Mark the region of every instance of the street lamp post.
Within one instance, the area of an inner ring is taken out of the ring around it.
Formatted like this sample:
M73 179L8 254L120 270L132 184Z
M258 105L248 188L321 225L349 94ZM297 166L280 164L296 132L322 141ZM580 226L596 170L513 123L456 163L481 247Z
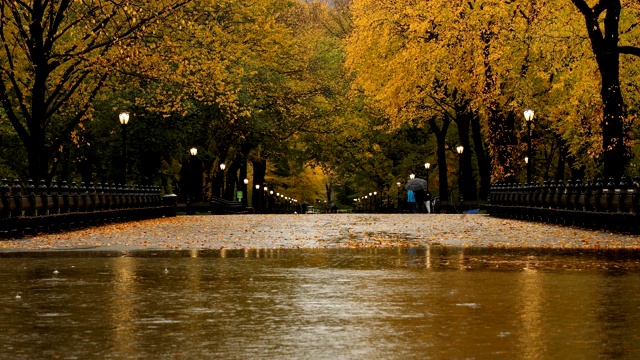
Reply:
M193 165L194 161L193 160L197 154L197 148L193 147L190 150L190 155L191 155L190 159L187 184L186 205L187 216L192 214L191 203L191 199L193 192L193 170L194 166Z
M398 212L400 212L401 198L401 182L398 182L396 183L397 187L397 204Z
M426 175L427 185L426 192L429 192L429 181L430 183L429 177L429 173L430 165L432 165L428 162L427 161L424 165L426 170Z
M126 158L127 154L126 147L126 131L127 125L129 121L129 112L123 112L119 114L119 121L122 127L122 161L123 181L122 179L123 186L127 181L127 173Z
M223 163L222 162L219 166L220 170L220 175L221 173L220 180L220 198L223 199L224 197L224 189L225 185L224 172L226 165Z
M245 209L248 205L248 185L249 181L246 177L243 181L242 191L240 192L242 196L241 201L243 205L243 206Z
M274 192L273 190L269 190L269 194L268 203L269 212L272 213L274 212L274 201L275 201L273 196Z
M459 202L462 203L463 201L463 192L462 163L462 156L464 149L465 148L461 145L456 148L456 150L459 155L459 172L458 176L459 198Z
M377 196L377 191L375 191L373 192L374 200L373 199L374 207L374 212L377 212L378 208L378 202L379 200Z
M261 207L260 200L261 200L260 185L258 184L255 185L256 196L253 196L254 199L256 199L257 204L253 204L254 207L256 212L260 212Z
M526 163L527 165L527 183L531 183L532 156L531 151L531 127L533 120L534 115L534 111L530 109L526 109L524 112L524 116L527 124L527 159Z
M268 188L267 186L263 186L263 191L264 195L261 195L261 200L260 198L261 204L261 208L264 213L267 213L268 209L267 197L268 193Z

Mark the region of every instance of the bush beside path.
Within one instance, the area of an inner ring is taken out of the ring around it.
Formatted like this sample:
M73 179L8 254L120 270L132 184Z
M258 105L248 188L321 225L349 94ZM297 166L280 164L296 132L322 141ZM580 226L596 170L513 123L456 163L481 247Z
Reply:
M0 251L18 251L42 249L123 250L150 249L193 249L292 248L379 247L441 245L448 246L499 247L597 248L640 248L640 236L613 233L539 223L493 218L487 215L425 214L359 214L265 215L254 215L198 216L183 216L114 224L55 234L40 235L17 240L0 240Z

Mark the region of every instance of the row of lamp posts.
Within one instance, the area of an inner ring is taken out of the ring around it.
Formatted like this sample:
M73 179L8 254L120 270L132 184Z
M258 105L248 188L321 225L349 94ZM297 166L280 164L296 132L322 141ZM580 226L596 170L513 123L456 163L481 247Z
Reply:
M534 115L534 111L530 109L526 109L524 112L524 115L527 126L527 155L524 159L527 167L527 183L531 183L532 171L532 166L533 160L531 150L531 127L533 120ZM456 147L456 151L459 156L458 181L459 195L459 202L462 203L464 199L463 194L463 184L464 178L462 162L462 156L464 152L464 146L460 145ZM427 178L428 176L429 162L424 165L427 169Z
M127 126L129 122L130 116L128 112L121 112L119 115L119 119L122 129L122 183L127 184ZM187 213L191 214L191 200L194 191L189 187L192 179L193 163L198 151L196 147L192 147L189 151L191 156L190 161L189 179L187 185L186 203L187 207ZM225 185L224 172L227 166L223 163L220 163L219 166L221 174L220 191L220 197L223 198ZM266 201L267 194L274 195L273 190L269 191L267 186L263 186L264 196L257 196L259 202L261 202L253 207L261 207ZM297 200L286 197L283 194L277 193L277 197L287 201L297 202ZM261 185L256 183L255 188L256 191L260 191ZM248 179L244 179L244 184L247 185L249 181Z
M368 209L369 211L373 210L377 210L378 206L378 201L377 196L378 192L374 190L374 192L367 193L369 194L358 198L353 199L354 203L362 203L362 205L361 205L363 209L364 210Z
M527 168L527 183L531 183L533 158L531 152L531 127L535 112L531 109L525 109L524 115L527 126L527 155L525 161ZM464 152L464 146L460 145L455 148L459 156L458 178L459 202L462 203L464 199L463 190L463 183L464 179L463 175L462 156ZM120 121L123 126L123 158L125 181L126 183L126 127L129 117L128 113L122 113L120 116ZM360 198L354 199L354 202L368 201L370 209L377 208L376 198L377 192L373 192ZM428 161L424 165L426 170L427 186L426 191L429 192L429 172L431 165ZM400 191L401 183L397 181L398 191L398 204L400 204ZM191 155L195 156L197 153L197 149L191 148ZM225 170L225 165L223 162L220 166L221 171ZM260 191L260 184L255 184L256 191ZM415 179L415 174L410 174L410 180ZM224 192L224 180L221 187L222 194ZM248 184L248 179L244 179L245 186ZM267 188L265 185L264 190L266 196L267 192ZM273 190L269 193L273 196ZM277 196L281 196L278 192ZM374 206L371 205L373 201Z
M527 183L531 183L533 158L531 152L531 127L535 113L532 109L525 109L524 115L527 126L527 155L524 160L526 164ZM119 114L119 119L122 129L122 172L123 176L122 183L127 184L127 151L126 130L130 117L128 112L123 112ZM463 176L462 155L464 151L464 146L460 145L455 148L459 156L458 182L459 194L459 202L463 203ZM221 190L220 197L224 198L224 172L226 165L222 163L219 165L222 176L220 190ZM427 193L429 190L429 178L430 162L424 164L426 170L427 184ZM369 199L369 207L371 207L372 196L377 195L377 191L364 196L364 199ZM187 212L190 211L190 189L187 189ZM197 154L197 148L191 147L190 152L193 160ZM255 184L256 191L260 191L260 184ZM400 191L398 191L398 205L400 202ZM245 187L248 183L248 179L244 179ZM409 179L414 179L415 175L411 174ZM263 190L267 194L267 187L265 186ZM353 200L361 202L362 198ZM397 182L399 189L402 183ZM273 196L273 190L269 193Z
M274 195L273 190L269 190L268 186L262 186L259 184L255 184L255 191L260 191L261 187L264 193L265 194L259 193L261 194L255 198L258 199L258 204L252 204L256 210L261 210L266 204L266 200L268 195ZM220 198L224 197L225 184L224 173L226 166L224 163L220 163L219 165L221 177L220 188ZM187 212L190 213L189 203L190 204L191 195L188 188L187 199ZM192 160L197 154L197 148L194 147L190 149L190 153L192 156ZM246 193L246 187L250 181L247 178L243 179L243 184L245 185L245 189L244 193ZM285 198L283 194L277 193L275 197L286 199L288 202L289 198L287 197ZM294 202L298 201L294 199L290 200Z
M525 158L527 183L531 184L532 178L532 170L533 162L531 142L532 137L531 134L531 128L533 120L535 114L534 110L530 109L526 109L524 112L524 116L527 126L527 154ZM461 145L456 148L456 150L459 155L459 171L458 175L459 183L458 181L459 193L459 202L462 203L463 201L463 176L462 155L464 151L464 147Z

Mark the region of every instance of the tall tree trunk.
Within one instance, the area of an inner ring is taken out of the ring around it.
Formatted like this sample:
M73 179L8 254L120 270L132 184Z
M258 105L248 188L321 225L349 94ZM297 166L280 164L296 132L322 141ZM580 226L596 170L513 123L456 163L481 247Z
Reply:
M62 181L70 181L71 176L70 171L70 150L69 146L65 146L62 151L62 174L61 172Z
M224 187L225 178L224 173L226 172L220 169L220 165L225 163L226 159L222 158L217 163L213 162L212 175L212 196L224 198L224 191L223 189Z
M192 187L192 198L194 202L200 202L204 200L203 193L203 181L202 162L198 157L191 156L190 162L192 167L191 175L193 180L191 181Z
M248 185L244 183L244 179L247 179L248 175L247 166L247 162L246 157L243 156L240 160L240 166L239 173L238 184L241 189L243 195L242 200L243 207L248 207ZM253 208L256 206L252 204Z
M564 182L565 174L565 161L564 150L562 149L559 153L559 157L556 170L555 179L558 183L560 181Z
M491 183L491 164L485 149L482 134L482 128L480 122L480 118L477 113L474 112L470 115L472 116L471 121L472 136L474 149L478 165L478 171L480 183L479 194L480 200L487 200L490 191Z
M238 184L238 171L240 167L240 160L236 157L231 164L227 164L226 180L225 189L225 193L224 198L227 200L234 200L235 198L236 185Z
M464 149L461 155L462 172L463 176L461 193L465 201L477 201L477 183L473 172L472 159L472 151L469 134L471 118L470 114L463 110L458 112L455 121L457 125L458 129L460 143Z
M556 136L558 144L558 160L555 175L555 180L564 182L565 178L565 171L567 156L566 142L559 136Z
M204 191L203 197L206 193L206 197L209 198L216 195L214 187L215 177L216 172L213 167L214 163L212 159L204 159L203 162L203 171L206 171L206 177L204 173L205 178L204 180L205 182L203 191Z
M326 183L325 185L325 189L326 193L327 203L329 203L331 202L332 194L332 187L330 183Z
M439 191L439 197L441 201L448 201L448 182L446 156L446 143L445 145L446 136L451 120L447 117L443 118L442 127L438 127L435 116L428 120L429 125L436 137L437 148L436 150L438 165Z
M492 100L488 106L488 128L489 150L492 161L491 168L494 173L494 181L504 181L511 182L515 181L515 168L513 163L512 154L516 154L517 139L515 129L515 116L511 112L505 116L500 110L500 107L496 100ZM489 27L481 32L481 38L484 44L483 49L483 58L485 69L485 76L484 93L490 99L495 99L496 86L491 61L491 49L492 41L496 36L494 32Z
M262 212L266 207L265 201L266 197L264 192L264 188L266 185L264 181L266 175L267 161L264 159L256 159L251 161L253 168L253 185L254 191L252 197L252 204L260 204L255 210ZM256 192L255 187L256 185L260 185L260 190Z
M28 154L30 178L36 183L46 176L48 167L48 152L46 148L46 134L45 130L48 106L46 102L47 79L49 76L49 71L48 56L42 42L43 24L34 21L31 25L30 33L34 42L30 50L34 67L34 73L31 102L31 116L27 118L27 127L29 130L29 138L25 144ZM39 15L34 18L40 19Z
M618 47L620 14L622 9L620 0L599 1L591 7L583 0L571 0L584 17L587 31L590 40L592 51L595 57L602 80L600 92L603 104L603 112L602 127L604 174L605 178L613 177L618 179L623 175L630 158L629 152L625 143L627 139L628 127L625 123L626 110L620 86L620 54L622 53L640 56L640 48L632 46ZM605 12L604 21L600 22L599 17ZM604 26L604 33L601 27L601 22Z
M513 158L513 154L517 154L517 146L518 142L515 130L515 115L512 111L505 115L495 110L491 110L489 118L489 137L492 159L492 168L494 172L494 181L514 182L516 179L516 169L520 168L513 162L519 160Z

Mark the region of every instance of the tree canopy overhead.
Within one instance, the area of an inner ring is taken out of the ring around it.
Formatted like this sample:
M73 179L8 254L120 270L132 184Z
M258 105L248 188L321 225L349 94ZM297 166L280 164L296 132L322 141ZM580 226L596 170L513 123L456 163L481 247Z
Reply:
M108 168L119 151L117 112L132 111L132 139L139 141L132 162L141 170L136 179L151 179L159 172L176 179L187 172L181 164L190 158L186 149L198 145L202 185L210 191L226 182L240 184L250 162L256 185L268 180L287 188L296 183L319 183L317 168L324 171L328 188L337 184L344 187L343 197L355 196L355 189L388 188L428 161L442 198L450 196L449 187L463 193L466 199L485 198L491 182L521 180L529 139L532 144L533 180L572 177L637 175L638 130L635 124L640 103L640 3L634 0L558 0L544 1L346 0L320 1L243 0L65 1L4 1L0 7L0 145L7 147L20 140L22 149L10 162L0 158L0 169L26 161L30 178L50 180L59 167L74 161L72 148L84 158L83 179L96 172L95 167ZM530 138L522 113L527 107L536 111ZM219 162L229 165L225 180L217 179ZM313 174L314 182L282 178ZM117 170L107 169L100 174L114 178ZM462 155L455 151L457 145L465 146Z

